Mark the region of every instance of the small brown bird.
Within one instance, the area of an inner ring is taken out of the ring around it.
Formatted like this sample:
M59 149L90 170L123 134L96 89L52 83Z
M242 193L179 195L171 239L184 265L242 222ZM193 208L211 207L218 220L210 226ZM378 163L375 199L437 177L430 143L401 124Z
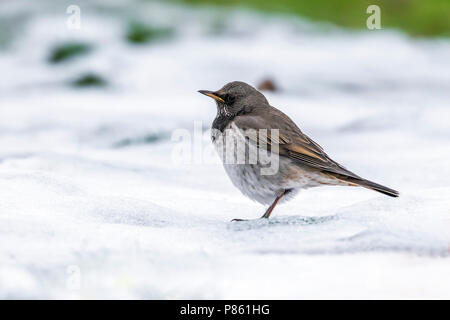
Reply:
M353 173L334 161L324 152L323 148L303 133L291 119L279 110L269 105L264 95L251 86L243 82L236 81L227 84L221 89L217 91L200 90L199 92L214 99L217 105L217 114L212 125L212 140L224 163L224 167L234 185L245 195L261 204L270 205L261 218L268 218L278 202L292 198L299 190L324 185L359 186L374 190L389 196L398 197L399 192L363 178ZM234 219L235 222L243 219Z

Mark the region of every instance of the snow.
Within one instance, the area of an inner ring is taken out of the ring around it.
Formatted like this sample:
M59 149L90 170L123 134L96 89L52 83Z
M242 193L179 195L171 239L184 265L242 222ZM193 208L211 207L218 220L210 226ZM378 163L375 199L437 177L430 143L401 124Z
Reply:
M129 299L214 298L218 299L387 298L450 298L450 181L450 42L446 39L412 39L393 31L352 32L310 23L292 17L260 15L249 11L220 11L149 2L136 2L134 7L117 0L106 13L100 10L106 3L78 1L82 11L82 30L73 32L65 28L66 10L41 0L39 6L15 0L0 3L0 16L14 17L22 15L30 19L15 20L21 31L0 54L0 178L0 298ZM266 209L243 196L232 185L213 151L207 131L215 115L215 105L196 90L217 89L231 80L242 80L254 85L266 77L274 79L282 91L265 94L271 103L288 114L336 160L362 176L401 191L397 200L361 188L327 187L304 190L295 199L276 208L270 221L229 222L234 218L258 218ZM141 46L127 44L123 38L124 22L121 12L163 25L169 25L176 29L176 37ZM45 60L52 45L67 40L86 41L95 45L92 53L61 65L50 65ZM105 89L73 89L65 83L84 71L96 71L112 83ZM173 151L190 143L197 149L180 163ZM180 131L193 139L181 142L170 137ZM214 26L219 16L222 29L217 31Z

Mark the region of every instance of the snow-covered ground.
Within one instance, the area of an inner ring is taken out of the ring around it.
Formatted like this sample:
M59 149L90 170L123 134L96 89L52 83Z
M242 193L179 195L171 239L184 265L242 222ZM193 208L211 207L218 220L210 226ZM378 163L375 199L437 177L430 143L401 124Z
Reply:
M0 3L0 20L10 24L12 39L0 52L0 298L165 298L450 298L450 40L412 39L391 31L352 32L309 23L292 17L259 15L248 11L217 11L213 9L194 9L154 2L78 1L82 12L82 30L67 30L65 8L52 1L8 1ZM401 197L394 199L361 188L327 187L305 190L293 200L276 208L270 221L228 222L233 218L258 218L266 209L243 196L232 185L220 164L207 155L212 150L207 132L216 112L213 102L195 91L199 89L217 89L231 80L242 80L254 85L270 76L282 90L265 94L271 103L291 116L305 132L318 141L333 158L360 175L401 191ZM124 40L125 22L131 17L174 28L174 37L145 45L131 45ZM93 44L93 52L61 65L50 65L46 60L52 46L65 41L84 41ZM181 144L170 137L183 129L192 134L192 145L203 150L203 159L194 152L189 161L177 162L173 153ZM87 71L100 74L111 82L105 89L75 89L66 82ZM204 138L194 134L194 127L204 129Z

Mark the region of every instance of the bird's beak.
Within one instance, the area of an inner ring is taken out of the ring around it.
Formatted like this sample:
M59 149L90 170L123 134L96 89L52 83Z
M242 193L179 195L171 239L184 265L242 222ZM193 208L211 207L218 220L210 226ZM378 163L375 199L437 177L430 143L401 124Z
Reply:
M212 91L204 90L199 90L198 92L205 95L210 97L216 100L217 101L224 103L225 101L213 92Z

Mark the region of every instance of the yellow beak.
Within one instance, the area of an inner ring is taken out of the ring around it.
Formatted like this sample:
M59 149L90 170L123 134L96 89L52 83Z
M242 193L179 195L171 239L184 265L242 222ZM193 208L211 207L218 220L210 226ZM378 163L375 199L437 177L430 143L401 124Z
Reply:
M214 92L206 90L199 90L198 92L205 95L210 97L220 102L224 103L225 101L214 93Z

